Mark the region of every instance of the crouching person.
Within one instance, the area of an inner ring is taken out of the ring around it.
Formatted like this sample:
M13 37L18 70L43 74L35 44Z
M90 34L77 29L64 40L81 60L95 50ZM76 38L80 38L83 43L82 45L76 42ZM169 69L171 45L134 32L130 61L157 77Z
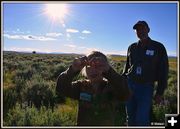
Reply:
M115 111L115 103L118 101L125 101L129 98L130 94L130 92L127 85L126 79L122 76L120 75L110 66L106 57L103 53L97 51L93 51L93 52L86 57L86 56L80 58L76 58L68 69L60 74L57 81L56 91L60 94L64 96L72 98L78 100L79 104L78 111L77 125L92 126L103 125L110 125L110 126L114 125ZM72 83L73 78L80 73L80 70L83 75L85 75L87 79L80 80L74 81Z

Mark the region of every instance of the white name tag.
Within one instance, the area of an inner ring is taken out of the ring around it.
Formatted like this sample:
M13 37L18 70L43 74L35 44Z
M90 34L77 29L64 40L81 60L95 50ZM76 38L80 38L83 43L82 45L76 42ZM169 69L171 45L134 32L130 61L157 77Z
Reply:
M153 56L154 54L154 50L146 50L146 55L148 55Z

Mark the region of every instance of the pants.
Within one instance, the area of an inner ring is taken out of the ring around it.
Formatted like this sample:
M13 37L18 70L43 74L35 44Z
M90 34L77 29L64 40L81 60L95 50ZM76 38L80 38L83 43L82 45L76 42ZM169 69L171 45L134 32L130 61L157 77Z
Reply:
M128 125L131 126L146 126L150 125L150 112L152 103L153 93L154 84L153 83L145 84L139 84L132 82L129 78L128 81L128 85L130 89L131 89L133 93L132 92L132 97L127 101L126 105L127 115Z

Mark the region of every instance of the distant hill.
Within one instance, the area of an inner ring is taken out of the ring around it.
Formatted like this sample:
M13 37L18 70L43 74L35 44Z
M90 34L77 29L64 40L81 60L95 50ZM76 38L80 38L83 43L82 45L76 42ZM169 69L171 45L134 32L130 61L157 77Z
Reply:
M85 54L70 53L56 52L49 53L41 52L37 52L37 50L35 54L52 54L59 55L57 54L66 55L71 55L84 56ZM13 51L3 51L3 53L12 53L27 54L33 54L33 50L32 52L28 52L27 50L27 52ZM126 55L111 54L107 54L108 57L112 58L116 58L121 57L122 58L126 58ZM178 58L175 56L168 56L168 57L173 59L174 58Z
M115 57L126 57L126 55L121 55L113 54L109 54L106 56Z
M108 54L108 56L113 57L126 57L126 55L122 55L112 54ZM177 56L168 56L168 58L177 58Z
M177 56L167 56L170 58L177 58Z
M12 51L3 51L3 53L10 53L23 54L45 54L52 55L50 54L59 55L57 54L64 55L72 55L77 56L75 55L79 56L83 56L84 54L70 53L66 53L54 52L50 53L40 52L35 51L37 52L35 53L32 52L34 51L30 52L26 52Z

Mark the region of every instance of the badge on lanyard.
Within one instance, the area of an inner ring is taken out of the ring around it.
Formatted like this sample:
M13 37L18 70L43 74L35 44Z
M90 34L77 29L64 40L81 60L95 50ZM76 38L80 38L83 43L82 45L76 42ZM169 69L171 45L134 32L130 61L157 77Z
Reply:
M80 100L89 101L89 102L92 101L92 95L88 93L82 92L80 94Z
M141 75L142 71L142 69L139 65L136 69L136 73L137 75Z

